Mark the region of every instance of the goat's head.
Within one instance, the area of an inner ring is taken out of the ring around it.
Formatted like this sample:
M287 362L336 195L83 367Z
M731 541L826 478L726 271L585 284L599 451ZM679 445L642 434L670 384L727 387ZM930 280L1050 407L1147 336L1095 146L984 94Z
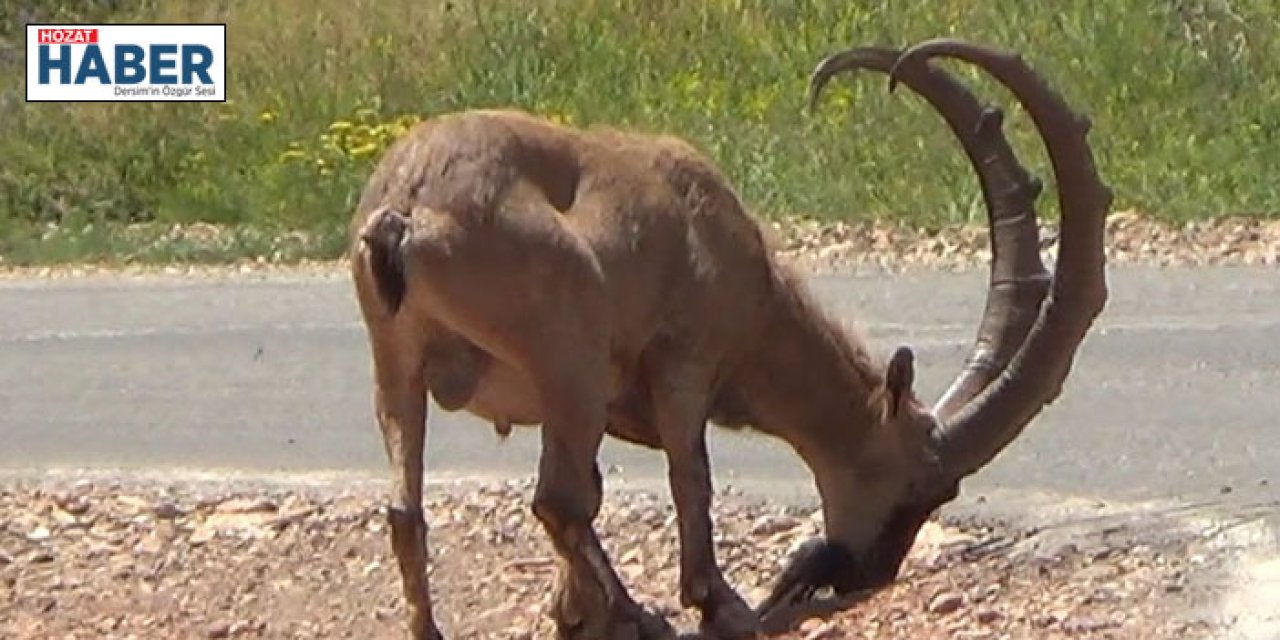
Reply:
M1086 138L1089 120L1077 114L1018 56L954 40L927 41L904 52L862 47L830 56L817 67L810 81L810 106L833 75L847 70L866 69L888 73L891 89L900 81L929 102L948 122L978 175L988 211L992 256L990 286L975 345L962 373L931 410L918 403L912 390L914 358L906 348L897 349L886 368L882 388L872 395L873 415L879 410L877 429L890 430L892 435L870 439L871 451L819 483L827 529L825 538L807 544L796 554L759 610L766 619L794 606L810 604L816 593L829 587L842 597L892 582L922 525L937 508L956 497L961 481L990 462L1061 389L1079 344L1105 303L1104 218L1113 196L1098 176ZM1003 135L1001 111L984 106L954 77L928 63L935 56L951 57L978 65L1007 87L1029 113L1043 139L1057 179L1061 216L1059 257L1052 277L1043 266L1034 203L1042 187L1019 163Z

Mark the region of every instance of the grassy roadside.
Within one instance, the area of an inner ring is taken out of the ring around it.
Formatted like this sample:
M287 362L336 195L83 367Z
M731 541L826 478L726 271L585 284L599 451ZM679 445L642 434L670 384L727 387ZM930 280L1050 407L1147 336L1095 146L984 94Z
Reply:
M813 117L800 110L806 74L823 54L856 43L901 44L938 35L954 35L1023 50L1097 124L1093 138L1101 167L1118 192L1117 208L1143 210L1172 221L1238 214L1274 217L1280 210L1280 143L1280 6L1268 0L1083 0L1048 11L1018 0L887 3L709 0L681 8L648 0L533 0L526 2L339 0L207 3L194 0L58 0L31 11L29 2L0 0L0 78L22 78L22 24L29 21L226 21L229 27L228 104L24 104L21 81L0 84L0 251L7 264L91 261L212 261L256 255L281 260L332 256L341 250L343 227L371 164L385 146L418 118L469 106L517 105L577 124L606 123L677 133L696 142L721 163L752 207L764 217L798 215L845 220L886 219L924 228L966 222L981 214L972 178L943 125L914 98L888 95L880 78L841 83ZM1037 174L1047 166L1023 116L1010 117L1011 136ZM1004 94L978 80L983 93L1003 101ZM217 242L196 241L218 227Z

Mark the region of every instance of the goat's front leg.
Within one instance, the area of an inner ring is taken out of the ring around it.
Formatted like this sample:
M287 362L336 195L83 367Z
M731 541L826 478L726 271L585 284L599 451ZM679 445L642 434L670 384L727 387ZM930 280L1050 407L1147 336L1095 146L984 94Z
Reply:
M705 434L711 372L683 364L653 372L653 404L656 423L668 461L669 482L677 514L680 545L680 589L682 605L699 607L702 615L702 629L708 636L729 640L756 638L761 632L758 617L726 580L716 560L713 543L713 527L710 515L712 488Z
M423 459L427 410L421 344L402 335L400 339L393 339L385 332L374 334L373 345L375 372L375 407L392 473L392 497L388 512L392 549L398 563L409 617L409 637L415 640L444 640L434 621L427 572L427 529L422 507Z
M541 394L546 415L542 430L542 448L533 511L546 530L561 560L561 573L553 613L560 638L579 640L643 640L675 637L673 629L662 617L647 612L632 599L610 562L592 525L602 502L602 480L595 460L606 428L607 371L577 364L544 374Z

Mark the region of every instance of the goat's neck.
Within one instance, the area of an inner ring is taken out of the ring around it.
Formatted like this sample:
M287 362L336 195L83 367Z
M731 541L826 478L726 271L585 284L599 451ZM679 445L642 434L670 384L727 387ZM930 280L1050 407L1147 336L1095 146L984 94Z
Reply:
M844 461L851 462L853 456L863 445L877 418L871 398L883 382L883 369L869 355L859 339L828 318L797 287L782 287L772 303L773 309L756 349L745 361L734 385L756 428L789 442L816 473Z

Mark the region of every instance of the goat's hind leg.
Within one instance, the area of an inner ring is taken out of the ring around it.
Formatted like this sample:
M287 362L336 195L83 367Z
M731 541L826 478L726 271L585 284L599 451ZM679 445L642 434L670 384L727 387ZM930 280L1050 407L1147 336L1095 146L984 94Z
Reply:
M442 640L443 636L435 624L427 575L427 528L422 507L423 461L427 411L423 359L425 337L421 329L406 327L406 322L388 319L371 324L370 331L375 372L375 408L392 474L392 497L388 512L392 549L398 563L409 617L409 637L415 640Z
M446 214L416 214L414 232L405 248L417 273L431 275L411 280L419 307L430 307L442 326L505 364L525 372L538 396L542 425L542 448L533 511L546 530L563 564L561 597L554 608L561 637L577 640L645 640L675 636L666 621L643 610L630 596L616 574L592 526L603 496L596 460L606 426L611 380L609 313L603 273L587 245L559 225L559 212L526 200L523 212L499 211L480 226L463 217L461 224Z

